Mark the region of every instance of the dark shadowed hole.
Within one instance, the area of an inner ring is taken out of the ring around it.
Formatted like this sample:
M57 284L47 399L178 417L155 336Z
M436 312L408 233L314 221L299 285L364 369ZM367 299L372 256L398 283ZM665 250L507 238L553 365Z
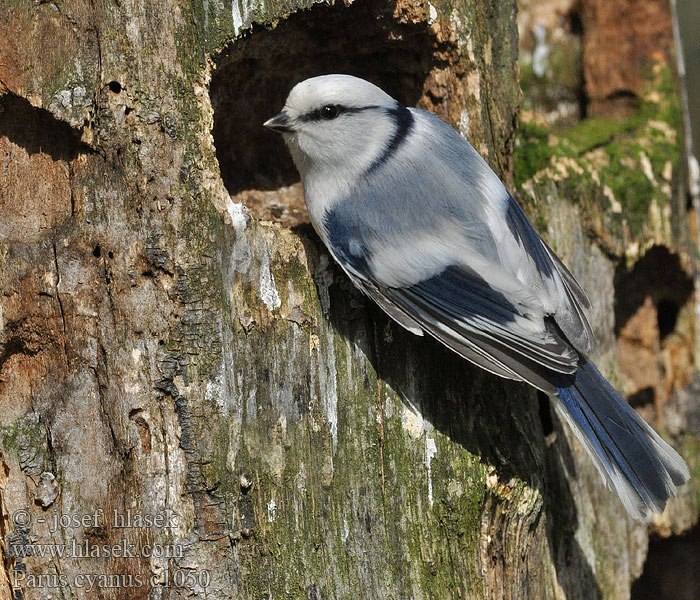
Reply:
M574 35L583 35L583 26L580 14L577 10L573 9L566 15L567 23L570 32Z
M696 525L685 534L671 537L665 539L651 538L647 558L641 577L632 585L631 600L696 600L700 598L700 525Z
M539 405L539 416L541 423L543 432L545 437L549 436L554 430L554 425L552 417L550 399L545 393L538 391L537 394Z
M340 2L333 6L319 6L291 15L271 31L256 26L245 38L236 41L217 57L210 88L211 100L214 111L213 136L223 181L230 194L235 195L247 190L274 190L299 182L299 177L281 136L264 128L262 123L280 111L290 90L296 83L309 77L332 73L347 73L372 81L404 104L415 105L421 97L425 79L438 61L434 55L436 43L427 23L401 23L393 17L394 4L375 0L362 0L349 7ZM278 216L268 210L268 218L278 221Z
M657 312L658 326L660 338L662 340L676 329L675 328L679 312L679 306L673 300L663 299L657 303Z
M638 110L640 105L640 99L637 94L630 90L617 90L606 97L606 102L610 108L608 110L614 111L616 114L624 115Z
M620 331L643 304L646 298L650 297L657 309L659 316L659 326L661 338L673 331L675 327L679 309L688 302L693 291L693 281L681 266L679 256L671 253L664 246L654 246L628 270L623 267L618 268L614 278L615 296L615 332L618 336Z
M108 84L109 90L118 95L122 90L122 85L117 81L110 81Z
M655 393L654 388L648 387L640 390L633 394L628 397L628 403L636 409L653 404L655 397Z
M607 96L606 99L615 101L620 100L625 100L629 102L638 102L639 99L637 94L630 90L617 90Z
M101 248L99 244L95 246L92 253L94 257L99 258L101 257Z

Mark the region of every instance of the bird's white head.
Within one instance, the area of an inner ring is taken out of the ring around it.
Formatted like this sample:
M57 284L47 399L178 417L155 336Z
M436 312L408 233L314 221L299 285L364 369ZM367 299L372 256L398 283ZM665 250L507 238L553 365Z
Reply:
M282 133L303 181L310 172L324 171L342 177L343 173L356 174L367 168L381 156L395 132L395 112L402 108L397 101L373 84L362 79L347 75L335 74L311 78L298 83L291 91L281 112L263 124L268 128Z

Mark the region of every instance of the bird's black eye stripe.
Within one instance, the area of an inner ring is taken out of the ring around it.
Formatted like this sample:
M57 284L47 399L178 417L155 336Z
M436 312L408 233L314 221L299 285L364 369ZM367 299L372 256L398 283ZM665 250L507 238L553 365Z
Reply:
M348 107L337 104L327 104L315 110L305 114L300 117L300 120L305 121L311 121L332 120L345 113L355 113L364 111L370 109L377 108L377 106L353 107Z
M302 120L307 121L331 120L343 113L348 111L348 109L340 105L334 104L329 104L323 106L320 108L303 115Z

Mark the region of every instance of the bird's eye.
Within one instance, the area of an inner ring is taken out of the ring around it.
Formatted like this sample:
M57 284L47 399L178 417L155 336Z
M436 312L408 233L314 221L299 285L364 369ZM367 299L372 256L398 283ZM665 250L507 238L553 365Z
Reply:
M336 118L340 113L339 107L336 105L326 105L321 108L320 113L321 117L326 120L331 120Z

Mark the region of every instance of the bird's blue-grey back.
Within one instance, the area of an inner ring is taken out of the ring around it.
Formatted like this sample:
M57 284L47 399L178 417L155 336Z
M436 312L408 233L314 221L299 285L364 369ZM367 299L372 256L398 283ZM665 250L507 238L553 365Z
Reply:
M477 152L451 128L428 112L410 109L413 120L400 145L390 148L392 158L364 174L342 202L338 202L325 214L324 227L333 252L360 286L371 285L383 291L399 311L408 312L419 309L428 331L446 343L450 336L453 343L484 353L480 365L513 378L526 380L551 392L552 385L544 386L541 375L535 376L532 368L523 373L523 360L535 368L539 364L569 373L578 357L574 348L589 350L593 345L593 336L581 306L586 296L561 264L555 261L516 203ZM500 349L499 359L490 361L487 356L494 347ZM511 307L506 317L497 307L505 302ZM557 326L567 331L568 336L558 336ZM455 277L461 278L462 287L454 286Z

